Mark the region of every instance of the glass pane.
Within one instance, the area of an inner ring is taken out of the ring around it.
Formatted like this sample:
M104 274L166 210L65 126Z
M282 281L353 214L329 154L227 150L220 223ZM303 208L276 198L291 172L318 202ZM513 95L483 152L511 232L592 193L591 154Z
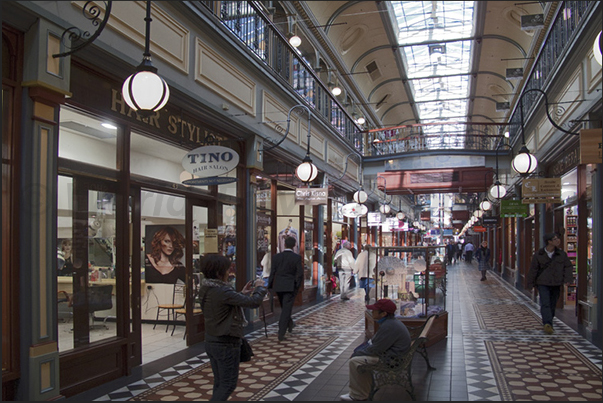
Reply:
M185 198L177 196L146 191L141 191L141 219L142 253L141 260L144 266L141 275L143 284L141 297L142 301L141 308L142 321L165 323L166 319L172 319L174 313L166 309L161 309L159 305L171 304L184 306L184 284L186 279L185 256ZM169 312L171 317L166 317ZM145 344L143 339L143 350Z
M203 275L200 269L200 259L205 253L206 231L208 227L208 209L205 207L193 206L193 215L192 219L193 231L193 249L192 253L193 265L193 302L193 315L197 316L201 314L200 307L200 302L197 297Z
M83 346L93 342L116 336L116 293L115 289L116 277L115 222L115 194L111 192L88 190L84 197L87 202L79 211L73 212L73 179L68 177L58 176L58 207L57 236L58 240L57 261L57 270L59 351L64 351ZM79 242L74 245L73 216L87 217L88 231L85 243ZM81 264L82 256L87 256L87 264Z
M59 146L59 157L83 162L108 168L116 169L116 150L118 127L112 122L107 120L103 120L77 111L69 107L63 106L60 111Z
M184 180L193 178L193 175L185 171L182 166L182 158L188 153L186 149L177 147L151 138L132 131L131 138L130 169L131 173L175 183L180 183ZM195 186L196 189L208 189L208 186Z
M303 256L304 262L304 283L306 286L310 286L314 284L314 273L315 269L314 265L319 263L313 261L314 255L313 223L312 221L304 221L304 252Z

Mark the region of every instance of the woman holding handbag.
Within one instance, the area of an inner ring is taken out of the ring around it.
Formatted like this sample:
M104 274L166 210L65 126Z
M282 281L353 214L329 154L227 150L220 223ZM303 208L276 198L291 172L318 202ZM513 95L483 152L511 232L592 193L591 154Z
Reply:
M201 269L205 277L200 288L199 295L205 320L205 342L206 352L210 360L214 379L212 401L226 401L237 386L241 356L242 339L244 334L243 330L247 323L242 308L259 308L267 292L262 279L248 282L239 293L228 282L229 270L231 263L230 259L224 256L215 254L209 254L202 259Z

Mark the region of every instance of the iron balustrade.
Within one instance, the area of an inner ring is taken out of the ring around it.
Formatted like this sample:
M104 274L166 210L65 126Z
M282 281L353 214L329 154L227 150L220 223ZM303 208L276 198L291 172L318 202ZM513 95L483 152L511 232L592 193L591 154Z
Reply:
M358 145L363 145L354 139L361 131L352 118L331 93L328 87L323 83L309 64L288 42L286 37L278 30L273 22L269 19L260 6L254 2L242 1L199 1L204 6L267 67L277 76L281 78L291 90L300 96L308 107L325 122L329 123L335 132L362 153L362 149L357 149Z
M577 40L576 36L586 22L585 17L590 15L592 8L596 8L598 2L586 1L568 1L562 2L561 9L557 12L555 20L551 28L537 57L523 89L520 94L532 89L544 89L548 88L556 75L557 69ZM524 116L528 117L533 113L542 95L536 91L526 94L523 100ZM514 139L520 134L521 126L521 119L518 102L515 106L510 122L510 139ZM555 112L559 117L565 111L560 105Z
M502 134L507 128L506 124L446 122L442 123L414 124L382 129L369 130L365 137L366 141L364 156L379 156L417 151L449 150L494 151L499 141L504 138Z

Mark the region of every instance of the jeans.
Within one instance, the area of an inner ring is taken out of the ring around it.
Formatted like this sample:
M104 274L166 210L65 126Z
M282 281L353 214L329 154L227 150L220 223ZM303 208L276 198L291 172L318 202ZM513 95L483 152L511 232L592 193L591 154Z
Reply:
M365 299L368 303L369 297L370 288L372 288L375 286L373 278L368 278L364 277L359 279L359 287L365 290Z
M236 388L238 380L240 359L241 343L240 338L238 341L224 342L205 342L206 353L209 357L214 377L213 393L210 401L226 401Z
M555 310L558 299L561 293L561 286L554 286L538 285L537 287L538 289L542 320L544 325L548 324L552 325L555 314Z

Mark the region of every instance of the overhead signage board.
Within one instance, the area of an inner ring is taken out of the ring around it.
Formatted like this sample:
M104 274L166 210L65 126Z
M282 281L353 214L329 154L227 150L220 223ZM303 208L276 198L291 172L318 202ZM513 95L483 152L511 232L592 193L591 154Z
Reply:
M474 232L486 232L486 228L482 226L473 226L472 228Z
M362 216L363 216L368 213L368 209L364 204L354 203L348 203L342 207L342 214L347 217L352 218L356 218Z
M580 164L601 164L603 161L602 147L603 135L603 129L599 128L597 129L586 129L580 130Z
M367 215L367 225L370 226L378 226L381 224L382 220L382 214L379 212L368 212Z
M500 207L500 217L528 217L528 207L525 203L524 205L521 200L510 200L502 199Z
M561 197L561 178L529 178L524 181L522 185L522 198L533 198L556 197Z
M182 167L188 172L200 178L216 177L227 173L236 168L239 162L239 157L238 153L231 149L226 147L213 145L200 147L188 152L182 159Z
M485 226L497 226L498 224L498 217L482 217L482 225Z
M328 188L317 188L304 187L300 188L297 188L295 192L295 204L312 205L326 205L328 198Z

